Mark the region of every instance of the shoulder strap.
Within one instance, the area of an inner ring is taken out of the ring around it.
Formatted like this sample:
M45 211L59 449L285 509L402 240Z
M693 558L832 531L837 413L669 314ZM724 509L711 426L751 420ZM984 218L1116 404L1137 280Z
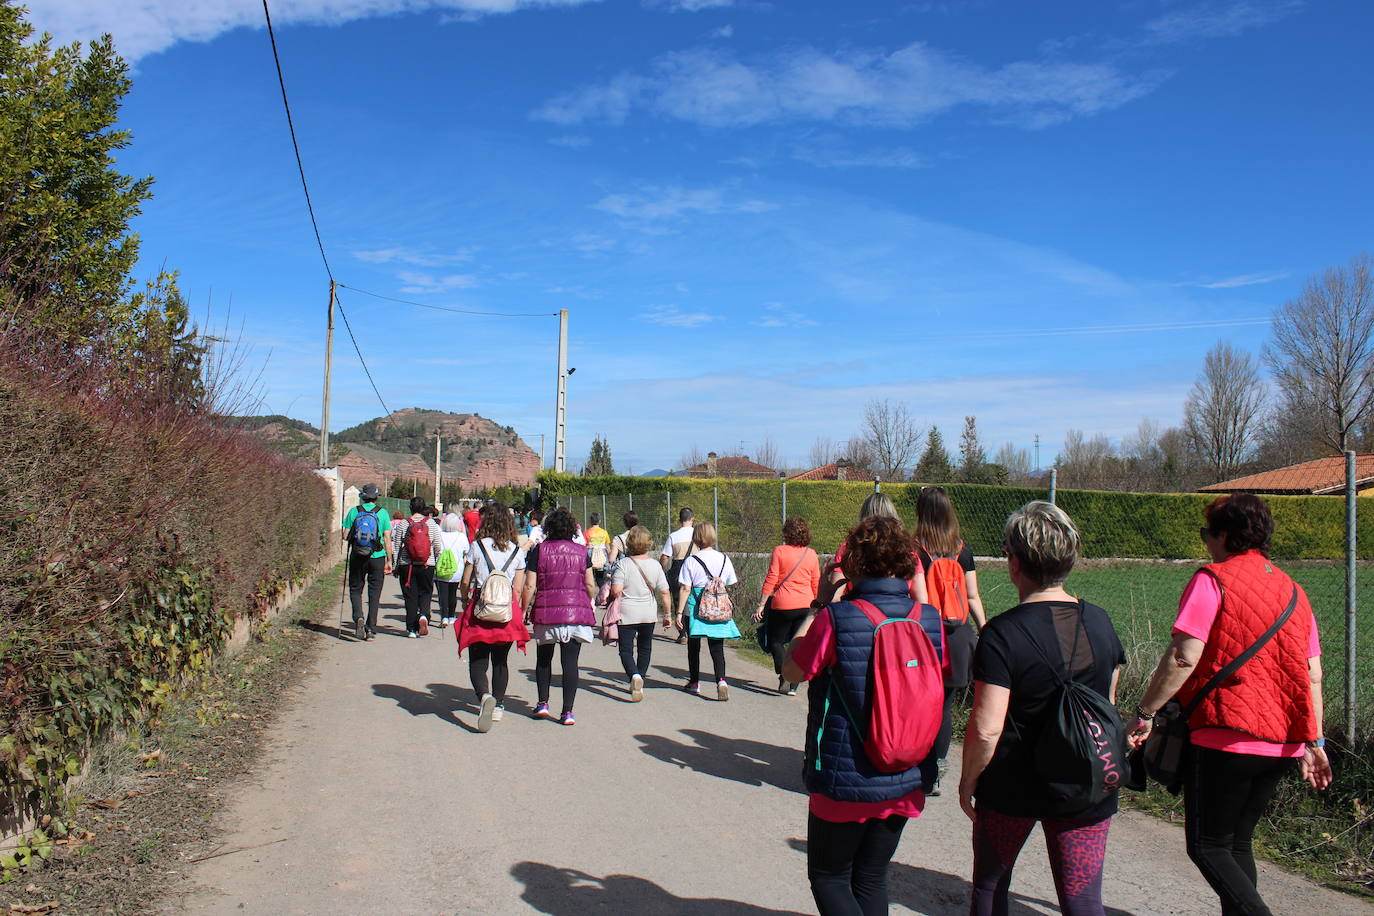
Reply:
M722 578L726 567L729 561L728 557L722 554L722 562L720 570L714 578Z
M1295 582L1290 600L1285 610L1273 624L1248 648L1219 671L1205 684L1181 712L1181 719L1186 722L1204 698L1214 689L1231 676L1262 649L1276 634L1292 616L1296 606L1298 595L1298 590Z
M778 583L775 587L774 593L784 585L800 567L806 559L806 548L802 548L802 553L798 560L791 569Z
M651 597L653 594L653 589L642 569L636 560L632 558L627 558L632 566L635 568Z
M497 568L493 563L482 539L477 539L477 545L487 564L489 573Z
M507 572L519 552L518 546L512 543L510 554L502 565L501 570L503 574Z
M872 603L864 599L848 599L850 603L860 610L876 628L889 621L902 618L889 618ZM919 620L921 606L920 602L913 602L912 609L907 614L905 619Z
M1080 635L1086 633L1086 623L1084 618L1086 605L1085 601L1080 597L1078 604L1079 615L1074 635L1074 641L1068 661L1062 660L1056 664L1024 624L1018 624L1018 628L1025 634L1026 639L1050 669L1061 687L1073 679L1072 663L1077 654L1077 648ZM1056 645L1063 649L1059 641L1058 631L1054 624L1053 615L1051 615L1051 628L1054 633ZM1062 667L1064 674L1059 673Z

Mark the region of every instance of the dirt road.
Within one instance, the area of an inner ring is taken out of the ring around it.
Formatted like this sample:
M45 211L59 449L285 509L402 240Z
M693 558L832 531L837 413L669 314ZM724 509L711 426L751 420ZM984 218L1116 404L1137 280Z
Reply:
M730 916L815 912L805 875L805 800L799 779L806 696L778 697L771 672L730 656L731 699L725 704L683 693L685 648L664 640L655 643L655 664L643 704L630 704L614 648L586 646L575 727L533 719L533 655L516 657L506 718L487 734L475 733L477 708L451 631L435 629L426 639L405 640L399 598L389 584L381 636L367 645L325 636L315 676L286 704L268 760L234 789L223 850L239 850L195 865L191 896L171 907L176 913L219 914L617 913ZM1219 911L1214 898L1185 856L1179 828L1127 813L1114 822L1106 875L1108 913L1201 916ZM968 912L969 827L952 794L929 800L926 815L909 824L891 871L893 911L950 916ZM1374 908L1267 866L1260 881L1275 913L1370 914ZM1033 836L1015 873L1013 914L1057 913L1042 844Z

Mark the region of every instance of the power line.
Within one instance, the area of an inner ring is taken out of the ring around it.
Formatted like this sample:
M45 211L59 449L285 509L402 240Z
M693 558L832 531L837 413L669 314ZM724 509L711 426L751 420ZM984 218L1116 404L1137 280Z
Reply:
M334 280L314 211L295 130L273 28L268 7L268 0L263 0L264 13L275 64L282 99L299 174L311 222L325 268L330 280Z
M430 304L388 296L339 283L339 287L348 289L379 299L439 311L480 316L495 317L529 318L548 317L557 317L558 312L550 313L511 313L471 310Z
M384 401L363 357L355 335L352 330L346 313L336 292L335 301L348 333L366 375L386 415L390 415L391 411Z

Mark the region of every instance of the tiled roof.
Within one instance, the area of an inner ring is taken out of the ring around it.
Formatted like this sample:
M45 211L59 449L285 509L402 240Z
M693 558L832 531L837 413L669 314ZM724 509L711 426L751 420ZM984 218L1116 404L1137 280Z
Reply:
M1329 494L1341 492L1345 485L1345 456L1331 456L1256 474L1246 476L1200 488L1200 492L1242 492L1308 494ZM1356 487L1360 489L1374 484L1374 454L1356 456Z
M725 456L714 459L716 464L716 475L721 477L742 476L775 476L776 472L772 469L751 460L746 457L736 456ZM688 476L705 476L708 472L708 463L701 463L685 469L682 473Z
M833 462L807 471L805 471L788 479L794 481L825 481L838 479L838 464Z

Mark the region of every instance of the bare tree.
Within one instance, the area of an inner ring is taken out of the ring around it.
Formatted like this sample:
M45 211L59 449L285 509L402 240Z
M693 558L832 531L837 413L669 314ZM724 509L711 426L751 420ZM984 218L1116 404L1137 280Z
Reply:
M1024 484L1032 479L1032 472L1030 459L1026 450L1015 446L1012 442L1006 442L994 454L993 463L1002 466L1007 470L1009 482L1013 484Z
M1273 319L1273 340L1264 349L1264 358L1272 370L1292 418L1307 418L1311 436L1330 449L1344 451L1350 443L1352 431L1374 410L1374 259L1367 253L1354 257L1348 265L1330 268L1308 280L1299 296L1277 309Z
M1108 438L1102 433L1094 434L1090 439L1085 437L1083 430L1066 430L1063 448L1056 461L1060 487L1088 488L1095 489L1108 487L1112 479L1116 459L1115 450Z
M914 462L920 440L920 435L905 404L875 399L867 405L861 427L861 435L872 453L874 469L886 480L904 480L905 472Z
M683 453L679 462L679 469L683 471L695 466L705 463L705 458L702 453L699 445L693 444L690 448Z
M845 442L841 456L857 469L864 472L872 472L875 467L876 459L869 442L864 437L856 435Z
M783 470L782 465L784 461L775 442L769 434L764 434L758 446L756 455L754 460L758 463L773 470Z
M830 464L838 458L836 446L829 436L818 436L812 443L808 456L808 463L811 468L819 467Z
M1233 476L1237 468L1252 453L1264 400L1264 386L1259 376L1256 361L1247 353L1234 349L1228 342L1220 341L1206 355L1203 370L1187 397L1184 413L1184 429L1194 450L1208 469L1220 480Z

